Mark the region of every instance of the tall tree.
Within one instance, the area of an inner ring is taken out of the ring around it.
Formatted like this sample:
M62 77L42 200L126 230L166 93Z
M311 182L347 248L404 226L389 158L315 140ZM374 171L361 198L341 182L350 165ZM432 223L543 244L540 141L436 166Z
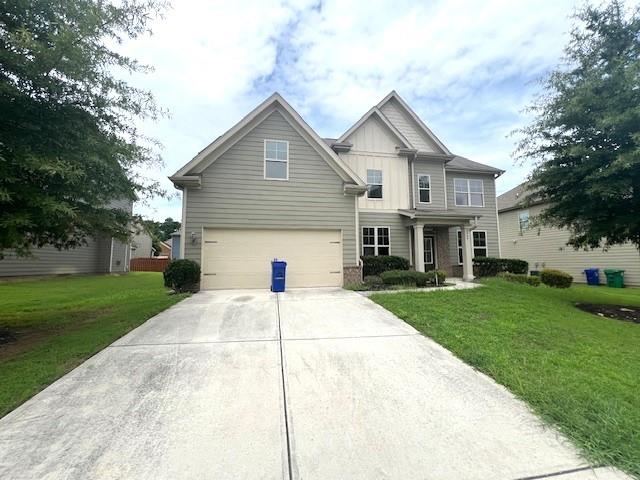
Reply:
M127 238L130 215L127 209L117 208L113 201L132 201L138 197L160 193L159 185L136 174L138 167L160 161L153 142L143 137L135 126L135 119L156 118L161 113L150 93L136 88L118 78L117 73L143 72L148 68L113 49L123 41L149 32L150 21L162 12L165 3L154 0L124 0L111 3L100 0L6 0L0 10L0 180L0 250L13 248L20 254L27 254L32 247L50 244L60 248L70 248L84 244L88 237L102 234L122 239Z
M533 160L536 164L530 180L530 190L537 198L550 202L539 218L545 224L568 229L571 233L569 243L575 247L605 247L630 241L640 248L640 6L628 11L621 1L613 1L601 7L586 6L575 14L575 24L565 51L563 64L545 80L544 92L530 109L536 114L533 123L519 132L524 135L517 148L516 156L523 160Z

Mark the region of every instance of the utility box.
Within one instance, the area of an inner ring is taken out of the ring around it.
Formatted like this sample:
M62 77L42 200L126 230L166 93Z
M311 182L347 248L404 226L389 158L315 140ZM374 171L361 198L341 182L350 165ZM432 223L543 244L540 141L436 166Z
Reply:
M287 263L284 261L279 261L275 258L272 262L272 271L271 292L284 292L285 290L286 269Z

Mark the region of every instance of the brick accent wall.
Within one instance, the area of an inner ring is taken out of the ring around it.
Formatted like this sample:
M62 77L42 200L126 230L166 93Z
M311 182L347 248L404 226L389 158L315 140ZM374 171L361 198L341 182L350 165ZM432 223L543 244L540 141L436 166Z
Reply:
M449 233L448 228L436 228L436 251L438 263L438 269L447 273L447 277L455 276L450 256L449 245Z
M358 283L362 282L362 266L348 266L343 268L343 284L349 284Z

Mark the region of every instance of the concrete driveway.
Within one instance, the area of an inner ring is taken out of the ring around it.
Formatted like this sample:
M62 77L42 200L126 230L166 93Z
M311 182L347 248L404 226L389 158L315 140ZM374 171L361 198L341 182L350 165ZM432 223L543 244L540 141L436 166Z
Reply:
M333 289L306 289L277 294L263 291L228 291L202 292L163 312L81 365L0 421L0 479L380 479L522 479L555 478L559 480L628 478L612 469L591 469L554 431L544 428L524 404L485 376L477 372L385 310L356 293Z

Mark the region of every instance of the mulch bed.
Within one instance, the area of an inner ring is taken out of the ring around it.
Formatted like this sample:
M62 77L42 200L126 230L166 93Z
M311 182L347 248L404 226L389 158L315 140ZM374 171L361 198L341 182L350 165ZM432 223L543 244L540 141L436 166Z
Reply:
M575 306L583 311L604 317L640 324L640 307L630 306L595 304L577 303Z

